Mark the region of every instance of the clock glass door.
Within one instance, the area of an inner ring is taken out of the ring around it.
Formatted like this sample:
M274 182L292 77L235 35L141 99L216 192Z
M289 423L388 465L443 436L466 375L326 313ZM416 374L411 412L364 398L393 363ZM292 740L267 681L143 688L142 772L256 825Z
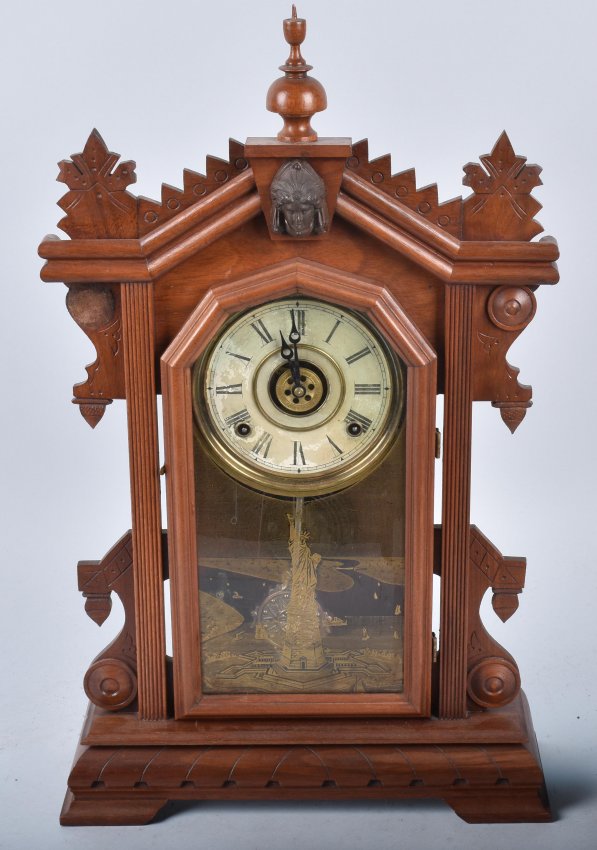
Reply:
M276 301L233 317L192 368L194 477L201 686L203 694L300 694L401 693L404 685L405 619L412 615L405 603L406 487L406 366L365 317L321 300L297 298Z

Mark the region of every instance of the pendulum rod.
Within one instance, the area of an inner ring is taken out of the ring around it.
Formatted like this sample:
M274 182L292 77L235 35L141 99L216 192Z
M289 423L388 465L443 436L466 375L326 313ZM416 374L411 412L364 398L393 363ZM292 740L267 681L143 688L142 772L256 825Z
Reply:
M294 523L297 535L300 537L302 530L303 515L304 501L304 497L298 497L294 499Z

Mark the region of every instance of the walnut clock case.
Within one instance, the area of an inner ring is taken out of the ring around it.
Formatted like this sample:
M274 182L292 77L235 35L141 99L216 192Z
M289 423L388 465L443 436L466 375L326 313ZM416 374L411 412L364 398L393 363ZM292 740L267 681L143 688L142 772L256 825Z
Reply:
M525 576L525 559L504 556L469 520L472 401L491 401L513 433L531 405L531 388L519 383L506 351L535 314L537 286L557 282L557 243L549 237L534 241L540 168L516 155L505 132L480 162L464 166L469 196L439 204L436 185L417 189L414 170L392 174L389 155L370 162L366 141L318 137L309 122L327 104L324 90L300 55L307 25L295 13L282 26L291 52L267 95L267 108L283 116L279 137L231 141L229 161L208 157L206 175L185 170L182 190L164 185L161 203L131 195L135 164L111 153L95 130L80 153L60 163L64 238L46 237L40 247L43 280L67 284L67 309L98 351L73 399L87 423L95 428L114 399L127 399L133 525L101 560L79 562L78 579L88 615L100 625L109 617L112 591L122 599L126 615L122 631L91 664L83 680L91 704L69 779L62 824L144 824L173 799L441 798L469 822L546 821L551 817L532 724L515 659L487 633L478 614L483 593L491 586L494 612L505 622L516 611ZM442 525L433 527L433 467L440 455L443 471ZM432 574L441 578L441 637L431 634ZM173 658L165 650L164 581L171 579ZM156 397L163 395L165 464L160 470ZM443 452L435 427L435 398L444 394ZM159 505L162 481L167 492L168 520L164 529Z

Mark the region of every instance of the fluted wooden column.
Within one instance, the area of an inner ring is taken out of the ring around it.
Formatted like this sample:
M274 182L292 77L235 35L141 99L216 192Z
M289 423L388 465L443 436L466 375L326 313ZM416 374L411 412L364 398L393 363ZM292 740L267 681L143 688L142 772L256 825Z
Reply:
M122 283L121 289L130 468L132 511L132 526L137 653L139 718L150 720L166 717L166 683L162 556L161 545L161 515L157 413L155 390L153 289L150 283Z
M470 286L447 286L445 306L445 364L442 540L440 640L440 676L439 715L443 718L460 718L466 715L467 635L468 586L467 581L469 541L472 407L471 372L471 342L472 312L474 288Z

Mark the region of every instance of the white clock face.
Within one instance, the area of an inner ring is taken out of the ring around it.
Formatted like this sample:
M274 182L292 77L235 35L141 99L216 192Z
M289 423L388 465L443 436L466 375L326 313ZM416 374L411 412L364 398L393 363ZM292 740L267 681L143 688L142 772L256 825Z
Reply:
M403 402L401 373L394 356L366 321L351 312L325 302L296 298L272 302L242 315L226 326L193 371L193 395L196 421L216 462L239 481L266 492L287 496L316 495L341 489L360 479L380 462L394 439Z

